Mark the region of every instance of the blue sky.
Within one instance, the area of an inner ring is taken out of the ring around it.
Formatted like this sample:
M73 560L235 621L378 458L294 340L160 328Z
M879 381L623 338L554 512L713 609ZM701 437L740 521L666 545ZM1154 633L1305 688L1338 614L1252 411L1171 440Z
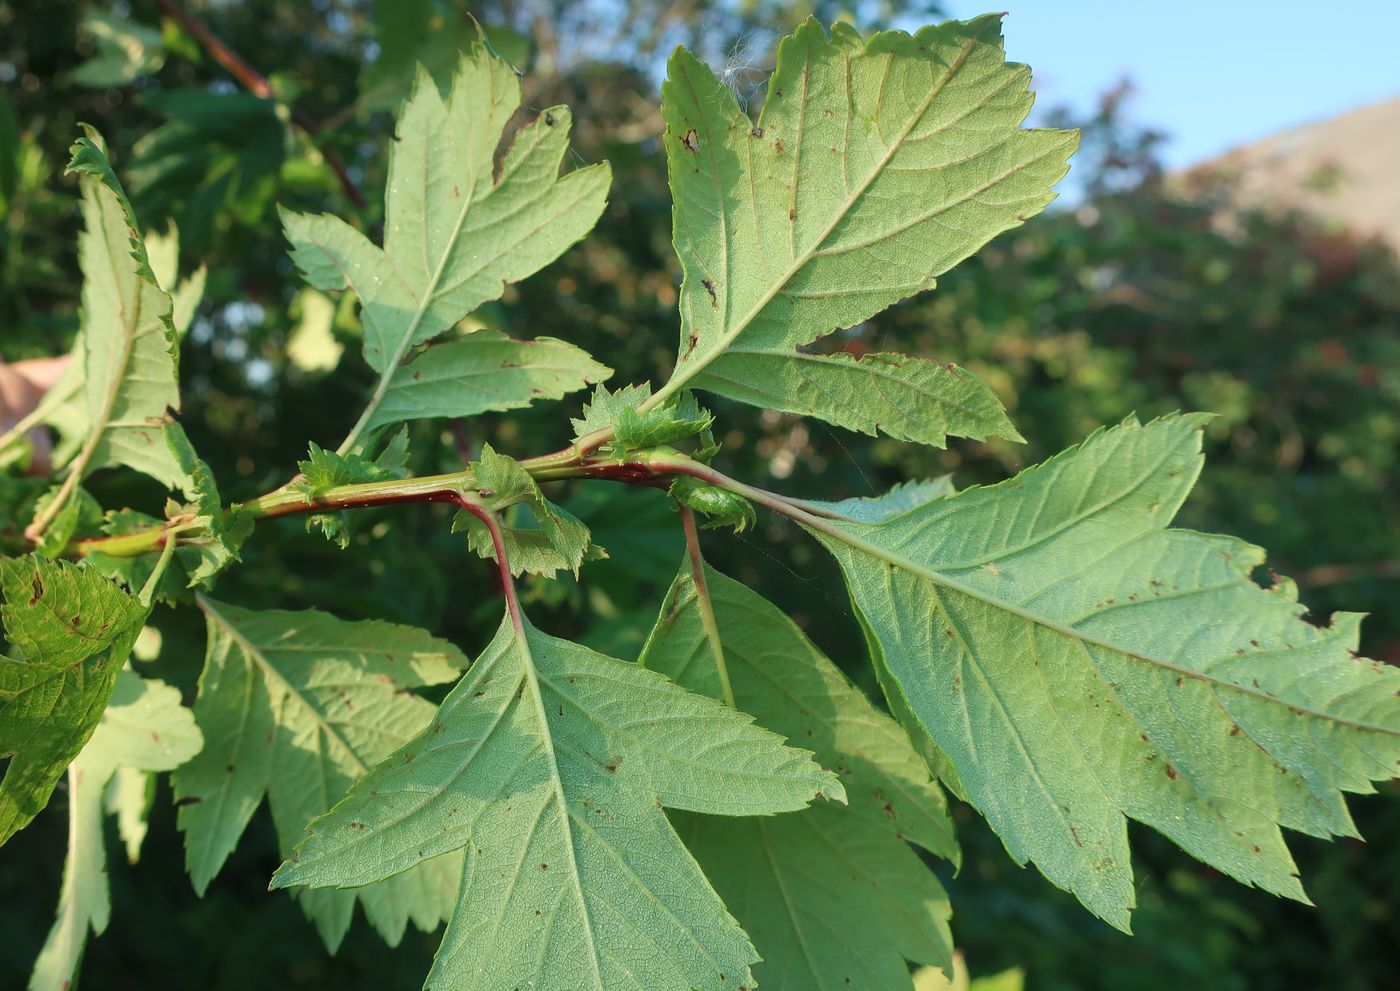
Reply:
M1178 0L1168 3L1120 0L944 0L950 16L969 17L995 8L1009 10L1005 23L1008 57L1034 67L1039 109L1061 103L1088 110L1098 95L1126 76L1137 88L1128 112L1133 119L1169 132L1163 155L1170 167L1192 164L1242 143L1391 96L1400 96L1400 0L1334 0L1330 3L1253 0Z

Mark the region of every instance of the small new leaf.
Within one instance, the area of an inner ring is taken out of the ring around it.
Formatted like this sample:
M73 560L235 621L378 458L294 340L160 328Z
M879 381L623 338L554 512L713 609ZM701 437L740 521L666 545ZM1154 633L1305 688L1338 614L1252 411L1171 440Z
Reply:
M726 815L762 815L802 808L817 796L844 797L840 781L744 715L639 667L542 634L521 620L519 629L507 621L422 734L374 768L328 815L313 822L309 835L273 878L273 885L358 886L391 876L431 857L466 848L462 889L426 983L431 988L567 988L582 991L729 991L753 984L747 968L758 958L666 821L661 806Z
M809 521L845 572L852 599L885 667L894 709L912 714L952 765L968 799L984 814L1018 862L1030 860L1102 918L1126 930L1134 896L1125 820L1133 818L1162 832L1194 856L1240 881L1292 898L1305 899L1280 826L1317 836L1356 835L1342 793L1373 791L1372 781L1395 778L1400 757L1400 671L1356 655L1359 616L1339 612L1325 628L1306 623L1288 582L1263 590L1248 577L1264 560L1263 552L1236 539L1167 528L1200 472L1202 415L1169 417L1143 426L1131 420L1001 484L929 501L880 523Z
M0 585L5 603L0 611L8 641L23 654L22 659L0 655L0 756L10 757L0 788L0 846L43 809L60 777L94 731L147 613L136 600L108 579L70 563L30 557L0 560Z
M756 524L756 513L751 503L744 497L688 476L677 476L668 489L668 494L681 505L700 513L704 518L702 525L706 528L731 527L735 533L742 533Z
M508 525L501 527L504 546L513 576L529 573L551 577L562 569L577 574L582 562L607 557L606 552L592 543L589 529L570 513L546 499L533 478L514 460L485 445L481 459L472 465L479 494L493 512L510 509ZM467 532L469 546L474 553L493 561L497 560L496 549L488 529L482 521L470 513L461 510L453 520L453 532Z

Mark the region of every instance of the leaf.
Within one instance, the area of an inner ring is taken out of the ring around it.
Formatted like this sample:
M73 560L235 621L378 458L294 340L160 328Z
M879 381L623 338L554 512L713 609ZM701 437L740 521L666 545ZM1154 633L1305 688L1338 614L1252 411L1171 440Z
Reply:
M514 576L527 572L551 577L562 569L576 574L583 561L606 557L606 552L592 543L588 528L570 513L546 499L533 478L514 459L496 453L489 444L484 446L482 458L472 464L479 493L494 512L523 503L529 514L527 519L514 518L511 525L502 528L504 548ZM497 551L488 529L475 515L459 510L453 521L453 532L467 532L470 550L487 559L497 561Z
M735 705L767 728L813 748L819 761L841 774L850 805L819 803L804 811L769 819L734 819L672 814L676 827L764 959L754 971L760 985L826 991L909 989L907 960L951 967L950 909L943 889L908 843L957 862L958 854L944 798L898 724L878 711L779 609L742 584L706 567L705 579ZM687 563L672 586L639 662L694 691L721 698L723 684L706 631L695 583Z
M615 393L609 393L604 386L598 386L590 403L585 405L582 418L570 420L575 429L575 440L581 440L590 433L607 430L614 434L610 452L620 463L636 451L675 443L701 434L710 428L714 420L709 412L700 408L692 393L686 392L658 407L643 411L639 407L651 397L650 383L623 387Z
M279 175L286 161L287 131L274 102L248 93L179 89L142 94L142 104L147 110L168 116L168 121L135 143L129 175L143 218L177 217L184 240L198 252L210 247L230 216L240 223L257 224L272 206L279 187Z
M816 355L782 349L732 347L713 362L696 384L753 406L814 417L845 428L873 436L882 433L893 438L944 447L949 434L980 440L994 437L1023 442L995 394L967 370L957 366L899 354L872 353L859 358L843 353Z
M308 460L298 461L298 468L304 477L296 483L297 487L306 494L308 501L313 501L329 489L345 485L368 483L398 477L395 473L358 454L343 455L323 449L313 441L309 443Z
M156 73L164 62L165 48L160 32L126 19L97 11L87 11L79 25L79 32L93 45L94 53L71 73L71 80L78 85L97 88L124 87L141 76Z
M190 711L181 705L179 691L159 681L142 679L129 670L120 671L110 703L90 740L69 768L69 843L56 921L37 960L29 985L32 991L64 991L73 986L89 930L100 936L110 918L110 900L101 816L108 785L121 783L121 771L136 772L144 794L149 772L172 770L195 755L204 743ZM144 834L144 808L141 814L141 829Z
M468 848L460 896L425 986L436 988L564 988L597 991L681 991L749 987L753 951L666 821L661 806L730 815L761 815L803 807L816 795L843 796L839 781L740 713L682 689L654 673L542 634L522 621L519 630L505 621L486 651L444 701L432 725L373 770L327 815L312 824L309 835L273 878L273 885L363 885L448 851Z
M294 259L312 286L326 291L351 287L360 300L367 362L382 376L362 422L381 425L414 416L456 415L465 390L414 383L470 373L481 374L484 343L470 336L417 355L407 371L400 368L412 348L429 342L483 304L499 298L506 286L538 271L591 230L602 211L612 173L604 162L559 176L572 119L566 107L553 107L519 130L497 167L494 160L507 124L520 105L520 83L513 70L478 41L460 63L447 101L422 69L399 118L390 160L383 249L338 218L284 212L283 221ZM565 359L569 375L595 381L600 369L574 348ZM559 343L541 341L535 353L545 366L561 363ZM533 398L527 388L511 406Z
M185 833L186 863L196 890L201 896L235 846L266 792L282 853L288 854L312 818L326 811L366 770L419 732L432 719L433 705L408 690L452 680L467 661L452 645L413 628L375 621L347 622L317 611L248 611L200 597L210 637L194 713L207 742L205 749L173 776L181 829ZM454 899L457 863L449 861L426 863L410 874L355 892L300 892L297 897L333 951L349 926L357 897L370 921L390 945L397 945L409 917L426 932L435 927Z
M170 298L157 284L130 205L102 149L100 136L89 127L86 136L75 142L67 172L79 175L83 196L84 229L79 244L83 280L82 303L83 376L88 438L72 469L80 478L107 465L125 465L148 475L174 489L189 483L171 448L167 434L176 429L169 411L180 409L177 375L177 349Z
M441 416L468 417L489 411L502 411L526 407L536 400L556 399L610 377L612 370L596 362L581 348L547 336L530 341L516 341L496 331L482 330L453 341L438 344L397 369L390 375L387 393L367 422L369 431L412 419Z
M929 479L899 483L883 495L872 497L856 497L836 502L808 501L802 505L816 508L828 514L833 513L855 521L867 523L879 523L903 514L936 499L955 494L951 476L945 475Z
M17 559L0 559L0 584L5 602L0 611L8 641L24 654L22 659L0 655L0 755L11 757L0 785L0 846L42 811L63 772L91 736L106 705L117 676L143 624L147 611L131 596L103 577L64 561L48 561L31 556Z
M287 355L290 362L304 373L324 373L334 371L338 365L344 349L332 330L337 307L326 295L307 287L296 294L293 305L293 312L298 314L298 322L289 335L287 346Z
M735 533L741 533L753 527L756 522L756 513L751 503L744 497L688 476L677 476L668 488L668 493L677 503L704 515L704 528L731 527Z
M451 83L452 70L479 35L479 28L463 11L452 9L444 12L435 0L374 0L374 20L377 28L378 56L362 72L357 103L363 111L394 109L408 93L421 66L445 88Z
M1201 471L1200 435L1206 416L1172 416L1143 426L1131 420L1001 484L935 500L879 524L809 521L836 558L901 699L953 765L969 800L985 815L1018 863L1032 860L1053 882L1074 892L1094 913L1125 930L1134 900L1125 819L1131 818L1157 829L1194 856L1246 884L1305 901L1280 825L1316 836L1356 835L1341 793L1373 791L1372 781L1394 777L1400 754L1400 671L1356 655L1359 616L1338 613L1326 628L1306 623L1289 582L1265 591L1248 577L1264 561L1263 551L1235 539L1166 528Z
M183 430L178 428L169 432L167 438L177 463L187 480L185 490L191 502L166 510L171 517L186 516L189 523L200 528L202 536L198 542L182 543L175 554L189 575L188 586L209 585L212 578L231 563L239 559L239 549L253 529L253 519L247 512L236 506L224 509L216 483L208 464L198 457Z
M674 205L674 244L683 269L680 356L666 395L683 387L702 388L743 401L773 398L771 376L790 383L809 373L849 394L853 380L874 394L879 364L812 358L795 350L837 329L856 325L901 299L933 287L935 277L1049 203L1078 137L1072 132L1019 129L1032 103L1027 67L1004 62L999 18L990 16L923 29L913 36L892 30L863 41L848 24L836 24L831 39L811 18L779 46L777 63L757 126L741 111L734 95L708 68L682 49L671 58L662 92L668 162ZM982 393L971 419L956 410L968 383L950 378L954 391L942 405L943 422L899 428L941 444L943 432L1014 435ZM901 420L870 400L851 410L836 400L789 396L784 403L857 430ZM943 384L917 362L896 378L900 389ZM736 347L744 354L722 365L717 360Z
M190 326L203 296L208 270L202 265L186 278L179 279L179 234L175 223L171 220L164 234L154 232L147 235L145 241L150 264L158 285L172 297L172 324L177 338L183 338Z

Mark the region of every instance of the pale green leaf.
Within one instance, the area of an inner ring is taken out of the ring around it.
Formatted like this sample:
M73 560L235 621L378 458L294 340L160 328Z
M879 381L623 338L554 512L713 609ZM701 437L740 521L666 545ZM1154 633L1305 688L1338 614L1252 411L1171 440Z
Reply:
M1373 791L1372 781L1395 777L1400 756L1400 671L1356 655L1359 616L1338 613L1326 627L1309 624L1286 582L1266 591L1249 579L1264 553L1236 539L1167 528L1201 469L1200 434L1205 417L1173 416L1142 426L1132 420L1006 482L933 501L879 524L809 521L845 571L852 597L905 704L951 762L969 800L983 812L1017 861L1032 860L1052 881L1074 892L1093 912L1124 929L1134 900L1125 820L1133 818L1162 832L1194 856L1245 883L1304 900L1280 826L1317 836L1356 835L1341 793Z
M814 508L826 515L835 514L858 522L877 523L905 513L935 499L942 498L955 492L951 476L945 475L929 479L901 482L882 495L870 497L855 497L835 502L811 501L803 502L803 506Z
M208 743L202 752L173 776L189 871L196 890L202 894L237 842L266 793L283 855L289 854L311 819L327 810L366 770L420 731L433 718L433 705L408 690L452 680L467 661L452 645L416 629L377 621L347 622L317 611L248 611L200 597L208 628L208 647L194 712ZM396 945L409 918L426 931L436 926L455 898L457 863L424 863L415 872L357 892L304 892L299 900L333 950L349 926L356 896L385 940Z
M447 99L422 69L399 118L390 160L383 249L341 220L325 215L282 214L293 257L312 285L322 290L352 288L360 300L367 361L382 377L365 415L379 425L412 416L454 415L465 391L414 385L425 378L475 369L466 341L451 342L444 357L417 356L413 363L421 378L399 369L413 347L429 342L483 304L500 298L506 284L524 279L546 265L592 229L603 208L611 174L605 162L560 175L572 119L566 107L552 107L519 130L498 164L495 160L506 125L520 105L520 82L513 69L478 43L461 60Z
M310 835L273 879L274 888L298 884L355 886L393 875L435 855L467 847L462 891L426 985L435 989L564 988L594 991L715 991L752 985L748 970L756 955L670 827L660 806L731 815L760 815L800 808L817 796L843 797L840 781L740 713L678 687L659 675L507 621L461 683L448 695L431 727L363 778L331 813L313 823Z
M0 559L0 587L4 592L3 619L7 640L24 655L22 659L0 655L0 756L10 756L0 787L0 846L43 809L66 767L81 750L98 724L116 679L148 614L135 599L106 578L65 561L49 561L30 556L18 559Z
M758 407L810 416L858 432L944 447L949 434L979 440L994 437L1022 441L997 396L965 368L900 354L872 353L859 358L843 353L816 355L782 349L736 346L720 356L691 384Z
M676 827L764 959L754 970L760 985L827 991L909 991L907 960L951 966L950 908L943 889L908 843L956 861L958 853L943 797L899 725L876 709L779 609L745 586L707 567L705 574L727 678L737 706L763 726L813 749L818 760L842 776L850 807L819 803L804 811L767 819L726 819L696 815L673 815ZM688 562L671 588L640 661L694 691L721 698L723 681L705 628L695 583Z
M525 407L534 401L556 399L609 377L613 373L576 346L547 336L528 341L516 341L496 331L484 330L432 347L392 372L387 391L367 423L370 430L412 419L441 416L468 417L489 411L503 411Z
M344 349L332 330L337 307L326 295L311 288L305 288L295 298L293 309L299 320L287 339L287 355L293 365L305 373L321 373L333 371L338 365Z
M104 806L107 813L116 817L119 835L124 845L129 863L138 863L141 848L147 832L147 818L155 796L155 774L131 767L118 767L105 793Z
M92 45L93 54L71 73L72 81L81 86L100 88L120 87L159 70L165 59L165 46L159 30L146 27L128 19L96 10L88 10L79 25L79 34Z
M168 225L165 233L153 232L146 235L145 242L150 265L158 285L171 296L172 304L171 322L177 338L182 338L187 333L203 295L207 278L207 269L202 265L186 278L179 279L179 233L173 219Z
M125 669L118 678L108 706L90 740L68 769L70 815L69 842L56 920L36 962L30 983L31 991L65 991L72 986L89 931L100 936L110 918L110 902L101 818L109 783L118 784L120 772L131 772L140 783L143 803L149 772L171 770L198 753L203 741L191 712L180 704L179 691L159 681L146 680ZM138 817L144 834L144 804Z
M84 229L79 240L79 260L83 275L82 306L83 375L87 439L73 470L85 475L108 465L124 465L145 473L174 489L188 484L166 436L175 427L170 413L180 409L177 375L177 348L170 297L157 283L128 201L103 151L99 135L90 129L74 144L67 172L79 175L83 198Z
M734 95L708 68L682 49L672 57L662 95L670 180L674 201L674 242L683 270L680 356L667 394L693 382L731 348L742 347L751 355L705 377L704 388L745 401L772 397L770 374L788 382L817 367L825 382L874 368L813 361L795 349L933 286L935 278L995 236L1045 208L1077 142L1075 133L1020 129L1031 104L1028 68L1004 61L998 17L928 27L912 36L892 30L862 41L849 25L836 24L831 40L813 19L781 42L765 102L756 126L741 110ZM946 432L1008 433L983 394L971 422L955 410L966 383L949 378L955 392L938 410L945 421L924 430L901 428L931 438ZM802 397L803 411L862 429L901 421L871 402L849 411L838 402ZM935 377L909 369L900 387L941 385Z

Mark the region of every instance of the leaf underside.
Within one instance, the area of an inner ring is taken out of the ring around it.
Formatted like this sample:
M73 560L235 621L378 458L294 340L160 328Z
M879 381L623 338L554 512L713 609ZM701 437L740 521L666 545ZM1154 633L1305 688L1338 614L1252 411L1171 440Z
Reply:
M779 45L777 64L757 125L741 111L733 94L710 70L682 48L672 57L663 96L675 247L683 268L680 354L672 386L688 383L735 399L817 416L841 426L942 445L945 435L1018 437L994 396L972 377L920 359L885 354L858 361L801 354L798 349L836 330L855 326L893 303L934 286L934 279L995 236L1045 208L1077 142L1076 133L1020 128L1031 105L1028 68L1005 62L997 16L904 32L884 32L864 41L847 24L834 25L830 39L813 19ZM938 396L925 423L910 420L905 401L932 391Z
M1001 484L932 500L878 524L836 522L817 535L836 557L901 708L913 715L955 769L960 785L1021 863L1031 860L1054 882L1074 892L1091 911L1124 930L1134 899L1125 820L1132 818L1157 829L1199 859L1246 884L1305 901L1281 826L1316 836L1356 835L1341 793L1373 791L1372 781L1395 777L1400 753L1400 671L1356 655L1359 616L1338 613L1326 627L1308 624L1289 581L1264 590L1249 579L1264 553L1236 539L1167 528L1201 470L1201 414L1121 425Z
M591 230L602 211L612 173L605 162L560 175L572 119L566 107L553 107L520 128L497 165L498 146L520 103L520 82L513 69L478 42L462 58L446 100L422 68L399 117L390 159L383 248L337 217L283 212L284 229L295 261L313 287L324 290L353 289L360 300L367 362L381 375L381 388L368 410L367 429L379 429L411 418L464 415L522 407L537 398L553 398L605 378L610 373L575 346L547 338L519 343L494 333L469 335L424 349L406 362L414 348L428 344L482 305L501 297L507 283L519 281L548 264Z
M819 803L806 810L771 818L736 819L673 812L675 826L764 959L754 972L761 986L819 991L909 991L908 960L951 968L950 910L945 892L908 843L956 861L958 854L943 796L899 725L876 709L779 609L743 585L707 567L706 583L737 708L753 714L760 724L813 748L818 759L841 775L850 805ZM688 563L674 583L640 661L695 691L718 697L723 693L712 648L704 629L695 585Z
M313 823L308 837L274 877L274 885L361 885L410 867L428 857L466 848L461 892L425 986L436 989L523 987L661 991L751 987L748 969L757 956L665 819L663 806L730 815L759 815L800 808L817 796L843 797L840 781L736 711L683 690L656 674L525 627L519 632L505 621L495 639L444 702L431 726L360 781L330 813Z
M186 861L196 891L202 894L236 844L266 793L283 856L290 853L308 823L326 810L367 770L426 726L433 714L433 705L411 693L412 688L450 681L467 663L453 646L416 629L375 621L347 622L317 611L248 611L201 597L208 627L208 650L193 711L208 744L173 776L180 826L185 835ZM460 858L449 856L360 891L301 891L298 898L331 950L338 946L350 924L357 896L371 922L390 945L397 945L410 918L425 932L434 928L453 903Z

